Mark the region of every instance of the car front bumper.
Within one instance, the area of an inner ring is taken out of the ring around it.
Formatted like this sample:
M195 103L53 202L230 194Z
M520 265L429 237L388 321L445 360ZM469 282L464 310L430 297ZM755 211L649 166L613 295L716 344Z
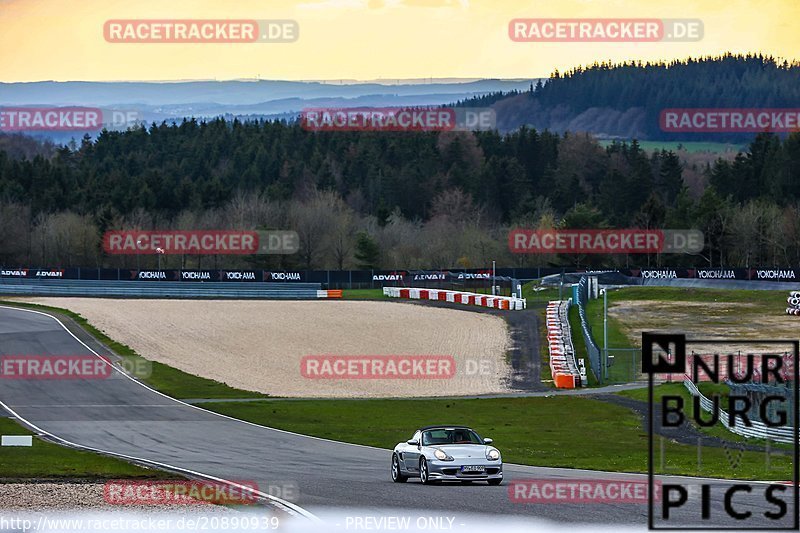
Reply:
M440 481L463 481L470 480L483 481L491 479L503 479L503 467L502 462L496 461L479 460L467 462L441 461L435 460L428 462L430 479ZM461 466L466 465L484 466L484 472L462 472Z

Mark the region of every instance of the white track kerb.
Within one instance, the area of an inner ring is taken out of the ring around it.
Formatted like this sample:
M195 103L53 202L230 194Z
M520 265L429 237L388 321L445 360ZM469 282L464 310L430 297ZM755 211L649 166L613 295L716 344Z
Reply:
M7 405L0 400L0 405L17 419L35 431L65 445L75 448L109 455L135 461L218 482L227 484L256 495L268 501L277 508L293 516L299 516L317 522L321 522L315 515L299 506L285 500L237 483L217 477L183 468L173 465L86 446L69 441L42 429L31 422L22 417ZM291 434L301 435L255 424L203 409L168 396L142 383L119 369L108 360L100 355L71 332L58 318L43 312L22 308L6 306L0 306L2 308L39 314L47 317L57 322L64 330L93 354L111 367L113 371L117 372L128 379L149 390L182 405L200 410L218 416L246 424Z

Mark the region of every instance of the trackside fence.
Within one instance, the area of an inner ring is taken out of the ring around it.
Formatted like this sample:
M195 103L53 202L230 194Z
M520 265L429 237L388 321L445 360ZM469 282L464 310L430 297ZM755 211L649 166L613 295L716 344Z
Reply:
M101 281L58 279L2 279L0 283L0 296L70 296L103 297L172 298L224 298L241 299L245 298L266 299L297 299L342 298L342 290L323 290L320 284L304 283L273 283L217 282L191 283L186 282L112 281Z
M590 369L599 383L603 383L603 378L601 352L592 335L592 329L588 322L586 308L588 300L588 278L584 276L580 278L577 290L577 299L576 303L578 308L582 333L587 350L587 354L590 364Z
M750 438L756 438L774 441L784 443L792 443L794 436L794 429L791 427L770 427L761 421L751 419L752 426L748 427L743 424L732 426L728 425L728 413L717 406L718 418L723 426L730 431L739 435ZM715 410L714 402L701 393L697 387L687 375L684 380L684 385L691 394L700 398L700 405L703 410L711 414Z

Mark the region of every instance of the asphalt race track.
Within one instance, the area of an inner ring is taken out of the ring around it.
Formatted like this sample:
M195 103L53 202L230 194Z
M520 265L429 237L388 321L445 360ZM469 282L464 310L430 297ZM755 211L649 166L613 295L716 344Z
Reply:
M395 485L389 477L390 451L308 437L255 425L217 415L161 395L117 370L107 379L77 380L0 380L0 403L25 423L68 443L231 481L255 481L262 491L293 499L295 513L313 512L329 508L357 508L420 510L429 515L438 512L449 514L525 515L560 522L647 525L647 506L627 503L605 504L521 504L510 501L508 484L515 479L606 479L645 480L645 476L506 465L504 484L493 488L485 484L425 486L413 481ZM89 355L93 352L54 318L44 314L0 306L0 355ZM769 508L760 497L738 494L735 501L738 510L760 515ZM691 519L685 511L672 524L691 522L706 526L736 523L717 519L701 524L695 519L700 511L695 508ZM712 491L712 517L724 516L721 491ZM292 486L291 493L276 493L269 487ZM581 438L581 429L576 427L576 438ZM791 514L790 490L786 494Z

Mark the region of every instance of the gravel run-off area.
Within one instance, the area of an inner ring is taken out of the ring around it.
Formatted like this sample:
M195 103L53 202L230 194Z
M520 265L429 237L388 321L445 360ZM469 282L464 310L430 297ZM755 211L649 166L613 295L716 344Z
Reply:
M19 300L73 310L111 338L129 346L145 358L163 363L192 374L217 380L237 388L283 397L401 397L493 394L508 392L511 370L505 359L511 343L507 324L502 318L480 313L395 302L363 301L275 301L95 299L89 298L48 298L17 298ZM343 356L430 355L452 357L453 370L450 374L434 373L432 377L377 379L322 379L303 375L303 358L312 355Z

